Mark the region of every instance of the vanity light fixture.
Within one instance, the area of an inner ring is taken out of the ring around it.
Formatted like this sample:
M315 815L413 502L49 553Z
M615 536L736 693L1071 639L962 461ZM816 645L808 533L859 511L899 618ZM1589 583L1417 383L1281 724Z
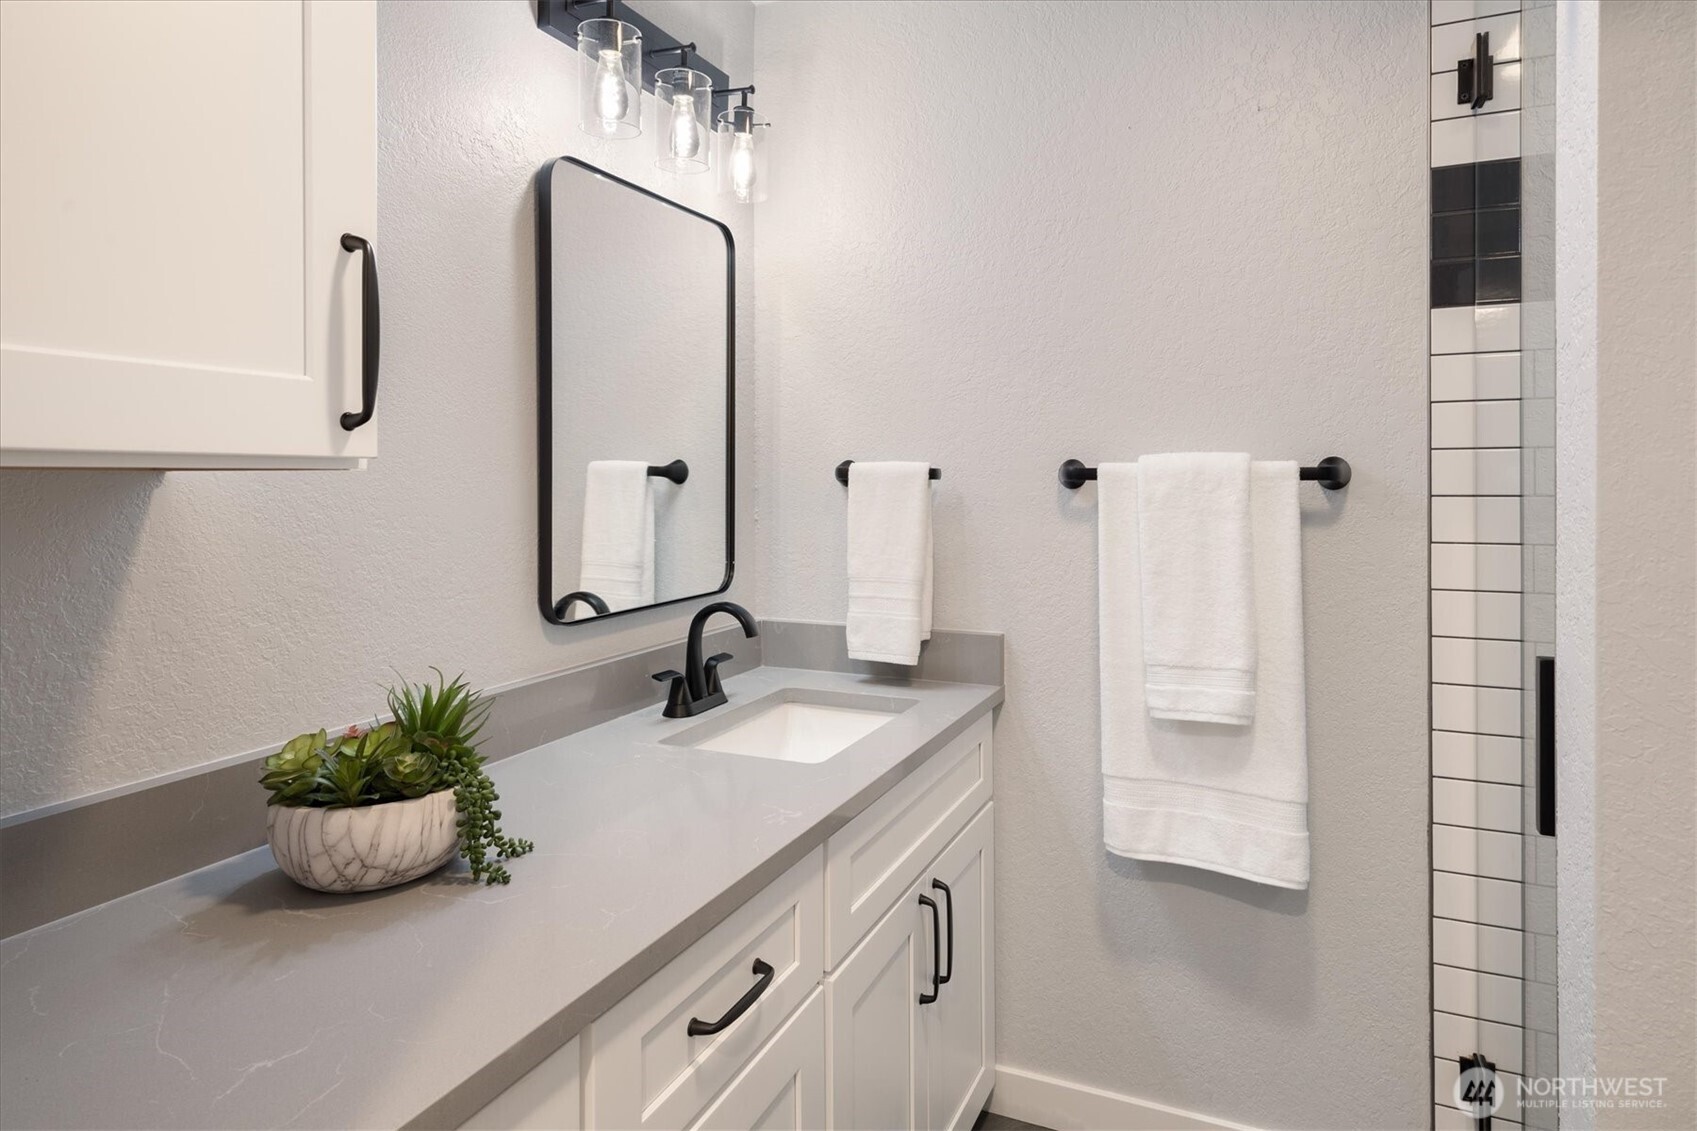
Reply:
M749 95L755 92L753 84L743 87L714 91L715 95L741 94L741 104L721 112L717 118L716 141L719 149L720 191L739 203L758 203L767 199L769 184L766 165L765 132L772 124L749 107Z
M706 74L690 67L695 47L693 42L674 47L653 49L648 55L679 53L678 66L658 70L655 75L656 127L656 165L667 172L690 174L707 172L710 161L710 125L714 81Z
M638 136L641 132L641 93L642 37L638 28L613 16L613 3L609 0L605 17L581 20L577 28L577 40L582 74L579 125L585 133L601 138L620 139Z

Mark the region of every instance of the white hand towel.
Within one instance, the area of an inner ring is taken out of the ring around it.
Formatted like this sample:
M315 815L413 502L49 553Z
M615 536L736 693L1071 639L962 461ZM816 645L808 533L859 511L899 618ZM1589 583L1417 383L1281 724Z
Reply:
M1140 503L1136 518L1141 564L1141 607L1146 692L1149 715L1158 718L1247 725L1255 713L1256 633L1250 530L1250 459L1243 453L1187 453L1146 456L1138 460Z
M856 462L849 477L847 513L847 560L849 596L846 634L850 658L910 665L918 663L921 642L930 638L932 613L932 528L928 462Z
M1112 853L1128 857L1175 862L1288 888L1306 889L1309 877L1305 695L1297 464L1256 462L1252 471L1251 524L1254 549L1254 593L1260 660L1256 670L1257 710L1249 727L1153 718L1144 707L1145 664L1139 581L1142 569L1138 539L1139 477L1135 464L1102 464L1098 482L1100 645L1105 844Z
M653 604L655 591L655 532L653 492L645 461L591 461L587 466L583 516L579 587L602 598L612 612ZM580 603L573 610L592 616L586 606Z

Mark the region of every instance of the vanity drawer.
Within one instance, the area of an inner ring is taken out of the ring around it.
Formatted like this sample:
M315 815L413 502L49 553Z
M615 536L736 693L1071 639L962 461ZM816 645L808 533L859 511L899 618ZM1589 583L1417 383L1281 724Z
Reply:
M826 1079L824 990L816 988L810 997L702 1115L691 1131L736 1131L757 1127L764 1131L808 1131L824 1127Z
M992 716L988 712L830 839L825 846L826 969L834 969L909 887L920 872L990 799L992 788Z
M695 1121L712 1098L737 1074L818 984L823 971L823 850L815 850L592 1024L589 1030L588 1126L595 1128L682 1128ZM770 981L745 1012L716 1034L689 1036L692 1018L711 1023L720 1020L765 979L764 970L756 973L756 961L771 966Z

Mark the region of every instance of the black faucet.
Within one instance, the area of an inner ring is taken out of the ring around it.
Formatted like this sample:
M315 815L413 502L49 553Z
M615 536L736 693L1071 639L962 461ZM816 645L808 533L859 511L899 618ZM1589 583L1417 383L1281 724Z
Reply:
M725 613L737 618L747 638L759 636L755 618L744 608L734 602L722 601L704 606L692 619L687 638L685 671L666 670L651 677L658 681L671 681L670 692L663 716L669 718L689 718L725 703L727 699L717 670L720 664L733 658L730 653L719 653L702 661L704 625L716 613Z

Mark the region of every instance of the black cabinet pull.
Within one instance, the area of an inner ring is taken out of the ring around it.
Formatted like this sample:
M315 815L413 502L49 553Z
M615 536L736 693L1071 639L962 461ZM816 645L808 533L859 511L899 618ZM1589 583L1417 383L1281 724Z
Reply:
M763 994L770 986L775 975L774 967L757 957L753 962L752 971L759 979L718 1021L706 1022L692 1017L687 1026L687 1034L692 1037L714 1035L722 1031L739 1019Z
M951 980L954 962L954 920L951 888L946 883L933 877L932 887L944 893L947 916L947 972L942 974L938 979L939 984L946 984Z
M935 901L922 893L917 899L920 904L929 908L933 919L932 944L932 991L928 993L921 991L918 998L920 1004L934 1003L938 998L938 990L940 986L939 971L941 963L940 946L940 938L942 927L938 906Z
M348 252L363 252L362 297L362 407L359 413L345 412L340 417L341 428L352 431L370 421L374 413L379 379L380 317L378 279L374 251L369 241L359 236L346 233L341 237L341 246Z

